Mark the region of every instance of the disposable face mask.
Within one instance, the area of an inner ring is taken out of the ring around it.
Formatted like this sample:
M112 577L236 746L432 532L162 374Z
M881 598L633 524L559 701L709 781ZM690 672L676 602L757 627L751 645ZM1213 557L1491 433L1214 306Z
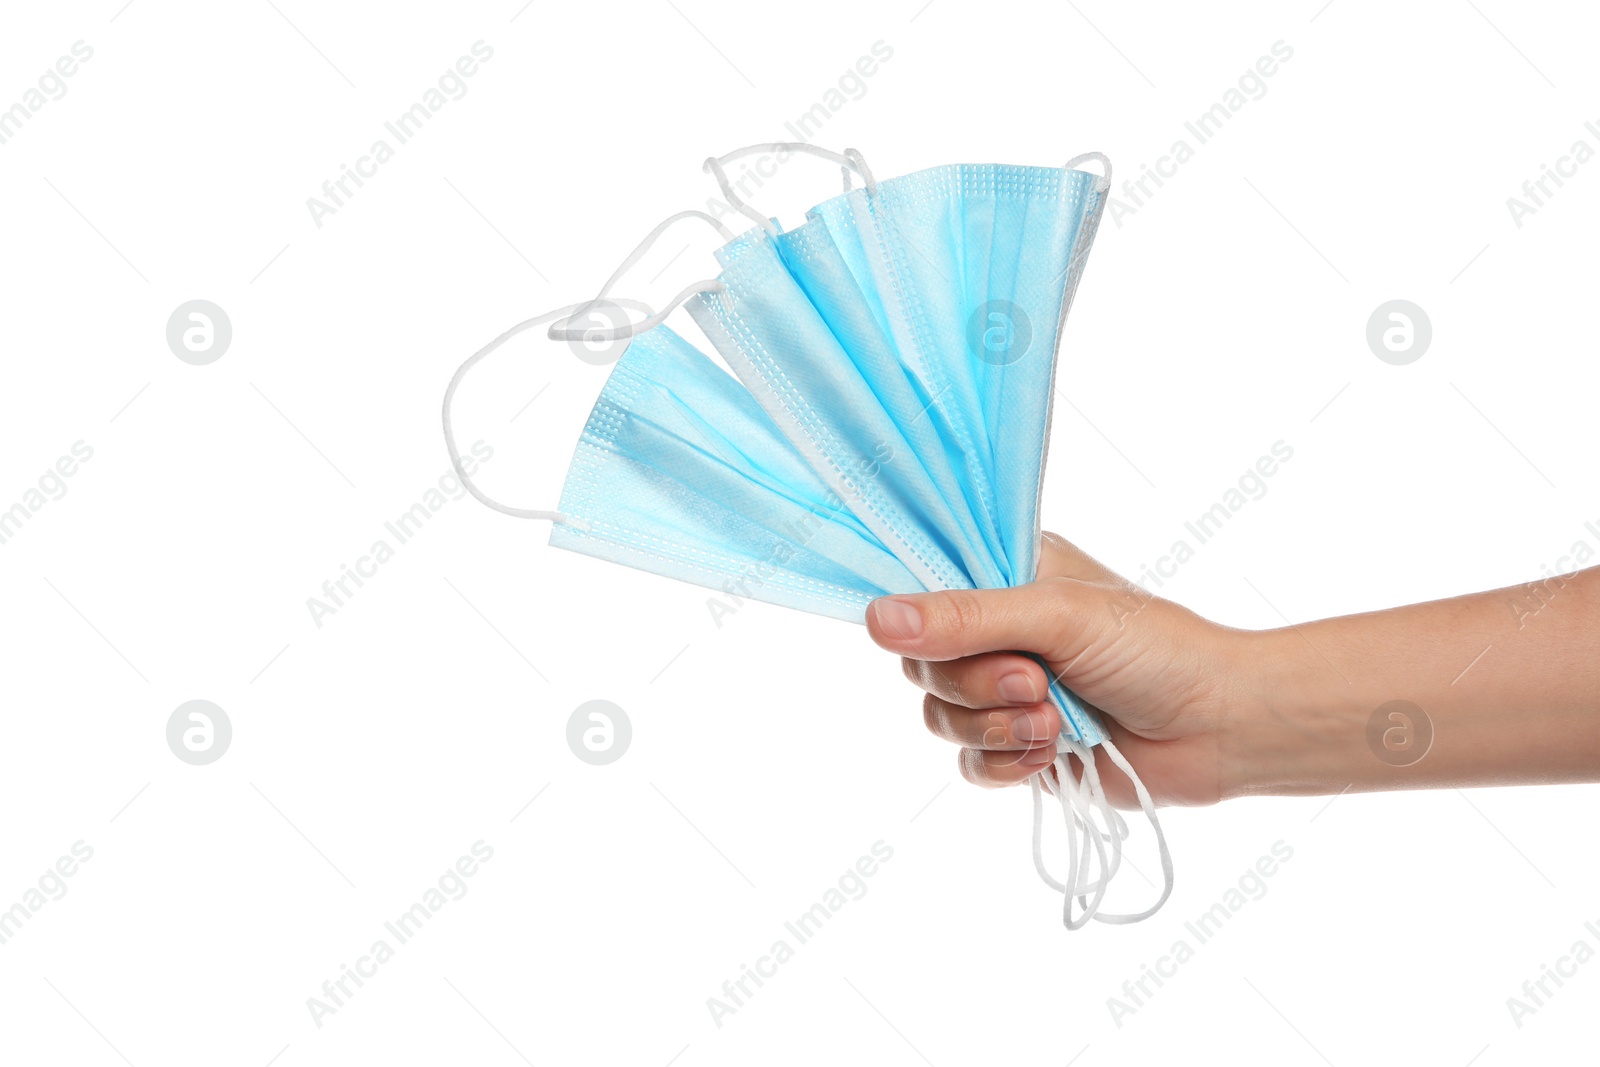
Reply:
M592 300L521 323L465 361L445 393L446 444L466 487L483 502L508 514L552 520L551 544L749 598L861 623L870 600L891 593L1018 585L1034 579L1040 540L1039 506L1061 332L1105 203L1111 165L1099 154L1077 158L1061 168L952 164L877 183L858 152L836 154L802 144L769 144L706 161L728 202L757 224L737 237L701 211L676 214L653 230ZM1064 896L1064 924L1134 922L1154 914L1172 892L1171 858L1149 794L1092 711L1054 679L1049 694L1063 721L1053 772L1033 775L1034 863L1044 881ZM548 322L552 339L629 339L582 433L556 511L510 508L483 495L461 468L450 423L450 399L469 368L520 331ZM692 216L709 221L723 237L717 276L691 286L659 313L627 300L609 305L645 314L637 322L593 326L608 291L668 226ZM744 154L800 151L840 163L846 191L810 210L802 226L786 231L738 198L723 168ZM1108 802L1096 769L1096 746L1129 778L1156 837L1165 884L1155 904L1134 914L1101 910L1107 889L1119 869L1129 826ZM1042 824L1045 793L1061 806L1067 831L1067 872L1057 879L1043 860ZM661 323L682 302L733 375ZM1073 168L1093 158L1104 175Z

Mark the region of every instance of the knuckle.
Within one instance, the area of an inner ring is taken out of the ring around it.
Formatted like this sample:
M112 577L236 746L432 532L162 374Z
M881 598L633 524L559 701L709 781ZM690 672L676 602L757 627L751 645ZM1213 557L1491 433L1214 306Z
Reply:
M978 630L983 623L983 610L979 598L970 591L964 590L952 590L942 596L946 624L951 630L961 633Z
M1082 581L1065 575L1053 575L1039 580L1036 584L1048 595L1048 599L1052 601L1064 599L1068 594L1068 590L1076 583Z
M923 715L925 727L934 735L941 738L951 738L951 726L948 713L942 702L935 696L930 693L923 698Z
M1041 593L1039 608L1049 623L1057 627L1071 627L1078 621L1083 604L1083 595L1086 585L1083 580L1065 576L1055 576L1040 581Z

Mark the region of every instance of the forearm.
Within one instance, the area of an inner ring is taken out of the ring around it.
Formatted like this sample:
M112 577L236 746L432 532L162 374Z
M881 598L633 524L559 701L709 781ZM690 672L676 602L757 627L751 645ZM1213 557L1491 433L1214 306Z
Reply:
M1242 636L1236 674L1245 681L1222 739L1224 787L1226 794L1332 794L1340 791L1560 782L1600 781L1600 571L1600 567L1527 585Z

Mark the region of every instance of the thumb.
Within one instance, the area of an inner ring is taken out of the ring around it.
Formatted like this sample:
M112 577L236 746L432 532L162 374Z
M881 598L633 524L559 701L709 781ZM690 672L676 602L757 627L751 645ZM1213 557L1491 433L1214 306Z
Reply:
M1097 625L1096 590L1104 600L1111 591L1102 584L1058 576L1011 588L955 590L889 596L872 601L865 616L872 640L885 649L913 659L943 661L994 651L1032 652L1050 658L1064 658L1064 649L1081 648L1088 632ZM1107 622L1113 617L1101 607Z

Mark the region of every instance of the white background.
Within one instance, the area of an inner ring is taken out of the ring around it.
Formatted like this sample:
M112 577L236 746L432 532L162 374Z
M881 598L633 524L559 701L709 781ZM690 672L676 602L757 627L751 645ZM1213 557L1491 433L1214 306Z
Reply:
M881 39L894 53L814 138L860 149L883 177L951 161L1057 164L1088 149L1109 153L1121 182L1186 138L1196 153L1145 205L1103 225L1067 330L1044 521L1124 573L1137 575L1281 438L1295 457L1161 592L1223 623L1257 628L1531 580L1595 532L1593 303L1599 164L1584 167L1518 228L1505 203L1599 119L1592 14L1568 7L1479 2L1184 5L815 2L793 8L730 2L365 4L110 0L9 10L0 40L0 107L11 106L79 39L94 55L0 150L4 365L0 508L15 504L80 439L94 454L0 551L5 660L0 909L17 902L80 839L94 854L0 951L0 1060L40 1064L631 1063L1160 1063L1200 1053L1232 1062L1481 1064L1586 1060L1600 964L1585 967L1518 1029L1505 1002L1600 920L1588 787L1248 801L1165 814L1179 881L1167 909L1144 925L1067 933L1027 857L1027 795L961 783L953 750L922 732L917 695L860 628L752 603L716 628L700 589L546 548L546 529L453 499L320 628L306 605L446 473L437 400L459 359L520 318L587 296L654 221L712 196L703 157L779 137ZM483 484L523 506L550 506L604 371L529 333L469 381L457 410L464 439L493 445ZM719 1027L706 1004L881 839L894 856L796 957ZM466 87L320 228L305 206L480 39L494 50ZM1120 1027L1106 1006L1279 840L1294 850L1267 887ZM480 839L494 857L336 1013L313 1022L312 998ZM633 722L632 748L609 767L580 763L564 741L569 714L590 699L614 700ZM710 273L711 234L686 227L641 266L626 292L655 301ZM209 767L181 763L164 740L169 714L191 698L217 702L233 722L232 747ZM1425 308L1435 335L1423 359L1392 367L1366 347L1367 316L1395 297ZM199 297L226 309L234 341L210 366L180 363L164 340L172 309ZM1281 39L1294 54L1210 142L1184 131ZM786 224L838 188L836 168L797 161L759 192Z

